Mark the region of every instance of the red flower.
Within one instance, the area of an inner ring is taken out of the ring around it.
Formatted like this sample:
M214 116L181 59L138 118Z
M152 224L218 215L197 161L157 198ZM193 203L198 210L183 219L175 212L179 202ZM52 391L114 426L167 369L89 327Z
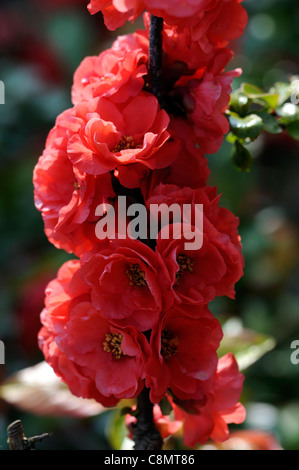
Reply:
M50 242L56 246L69 252L73 252L78 256L87 251L91 250L99 241L95 236L95 209L97 205L107 203L109 198L115 195L111 182L111 177L109 173L100 176L88 175L77 170L69 160L67 151L68 133L68 128L73 132L78 130L79 123L73 119L72 110L68 110L61 114L57 119L55 128L49 134L44 152L35 167L33 176L34 190L34 197L36 208L41 211L45 226L45 232Z
M201 384L214 375L217 365L217 352L222 336L222 330L220 324L209 311L208 306L204 305L191 308L187 306L176 306L168 310L161 318L158 324L154 327L151 337L151 354L146 366L146 386L150 388L150 398L153 403L159 403L169 389L180 399L202 396Z
M190 30L186 29L172 28L165 26L164 31L163 47L164 53L163 69L165 108L170 116L171 120L168 130L175 140L179 139L185 142L190 141L185 146L188 153L195 154L193 146L199 147L205 153L215 153L222 144L224 135L229 132L229 123L225 115L230 99L232 81L242 73L240 69L227 72L223 71L232 58L233 54L231 50L224 48L217 48L208 53L203 52L199 45L190 39ZM136 54L136 50L145 58L148 52L149 17L146 13L145 18L146 31L140 31L133 35L120 36L114 44L113 48L123 51L124 55ZM184 143L180 155L185 152Z
M180 153L176 160L165 168L158 170L154 170L144 181L142 185L142 189L145 199L149 197L154 188L161 183L168 184L173 184L179 187L199 188L206 185L210 172L208 166L208 162L203 152L199 147L199 143L190 126L184 119L172 116L169 128L170 135L180 143L181 149Z
M221 51L225 52L232 57L233 53L228 49L221 47L216 47L206 50L204 49L199 41L193 40L192 33L192 28L188 27L181 27L164 23L162 40L164 53L163 62L164 69L162 74L165 80L169 71L169 67L176 69L184 64L185 64L185 69L181 68L183 73L190 76L190 73L207 66L214 61L215 55ZM140 37L145 35L148 39L149 34L151 14L145 13L143 16L144 23L146 28L146 32L140 30L138 33L139 42L142 44ZM143 45L148 51L148 45L146 46L144 39L143 41Z
M154 422L158 431L163 439L165 439L171 435L179 431L182 426L182 422L178 420L173 420L168 416L163 415L159 405L154 405L153 410ZM125 418L125 422L130 434L127 436L131 439L133 439L134 431L133 427L137 420L136 417L128 413ZM137 407L132 407L133 411Z
M103 97L112 97L117 102L123 102L128 100L128 98L136 96L142 89L144 85L143 77L147 72L146 61L147 63L147 55L137 43L131 49L127 41L128 36L124 36L122 41L115 41L111 49L106 50L99 55L85 58L74 74L74 81L72 89L72 100L74 105L84 101L89 101L94 98ZM139 37L136 33L134 36Z
M190 95L194 97L196 104L194 111L190 113L190 117L194 125L194 129L200 145L204 152L208 154L216 153L219 149L223 142L223 138L229 131L229 123L224 114L229 102L231 90L231 83L234 77L241 75L238 71L220 73L222 74L216 75L207 72L200 82L195 81L190 83Z
M68 139L67 146L68 157L73 164L80 172L92 175L101 175L116 170L121 184L130 188L138 187L141 180L150 169L161 168L165 167L176 158L178 149L176 143L170 142L166 144L169 138L168 128L169 118L166 112L160 109L156 98L151 94L141 91L137 96L124 103L115 105L111 100L104 98L97 99L75 106L69 119L65 122L65 126ZM140 109L146 109L147 113L140 113Z
M210 63L207 68L197 70L195 74L191 76L182 77L177 81L171 94L174 100L178 100L184 110L190 126L192 127L199 146L207 154L211 154L217 152L222 144L224 135L229 132L229 122L225 116L225 112L229 103L231 91L231 85L234 78L240 76L241 72L240 69L227 72L223 71L233 54L227 49L219 49Z
M123 35L117 36L112 45L112 51L122 51L123 55L130 55L132 52L140 54L140 62L142 62L144 56L148 58L149 48L149 35L148 31L143 29L142 30L138 30L132 33Z
M137 396L143 387L144 369L145 363L149 353L149 345L144 335L131 326L122 327L111 322L102 316L101 311L95 309L90 301L87 287L80 277L79 269L80 265L79 261L72 261L64 264L59 271L57 278L49 284L46 293L45 308L41 315L43 327L39 334L39 345L47 361L68 386L74 395L89 398L94 398L105 406L114 406L121 398L131 398Z
M205 11L193 18L191 28L193 41L198 41L202 49L207 53L216 47L225 47L229 42L238 38L243 34L248 21L248 15L245 9L239 4L244 0L218 0L215 4L215 8ZM183 27L187 26L182 24Z
M208 41L212 41L217 44L229 40L238 38L242 34L247 22L247 16L244 8L239 5L242 0L187 0L183 2L180 0L175 0L162 3L158 0L131 0L127 1L121 0L91 0L87 8L92 15L102 10L106 26L109 30L114 30L121 26L127 21L133 21L145 10L154 15L163 18L168 25L176 25L182 27L191 27L194 40L200 40L206 48Z
M180 0L174 0L170 2L166 2L162 3L157 0L142 0L145 5L146 9L156 16L161 16L167 24L182 24L187 21L194 21L194 17L198 17L201 13L213 8L219 0L187 0L183 2Z
M95 385L94 372L88 370L88 368L81 368L72 360L65 355L58 347L55 341L55 336L49 326L41 329L38 336L39 345L47 362L53 369L57 376L66 384L73 395L84 398L90 399L94 399L106 407L112 407L116 405L119 400L112 396L106 397L99 392Z
M183 421L186 446L191 446L212 439L222 441L228 438L228 422L241 423L245 417L244 409L239 402L244 377L240 373L233 355L229 354L218 360L217 351L223 335L220 323L210 312L207 304L217 296L234 297L236 283L243 274L244 263L238 231L238 220L229 210L220 208L216 188L206 187L209 171L204 153L213 153L218 150L229 127L225 114L230 99L231 83L240 71L224 72L232 54L226 44L241 35L248 20L240 0L175 0L163 2L156 0L90 0L88 8L92 15L101 10L107 27L113 31L128 20L133 21L144 11L147 30L117 38L110 49L83 61L74 75L72 94L73 107L60 115L48 137L45 149L34 170L34 193L36 208L41 211L47 237L57 247L76 254L81 260L66 262L46 290L45 307L41 314L42 328L37 339L47 361L75 395L97 400L104 406L115 406L119 400L136 398L144 386L149 387L151 403L158 404L167 393L171 394L176 421L172 423L155 405L155 419L163 437L175 432ZM126 214L118 213L117 192L132 196L135 202L137 192L130 189L140 189L147 208L164 205L165 210L176 203L181 210L182 221L171 219L165 226L159 227L150 246L123 233L120 224L128 231ZM148 68L149 28L150 14L163 18L163 107L150 91ZM108 203L116 210L115 240L109 240L109 228L105 240L99 241L96 230L103 221L97 209L101 205L108 210ZM203 206L203 215L197 205ZM190 211L183 212L187 204Z
M106 27L110 30L114 31L116 29L124 25L125 22L129 20L131 21L135 20L138 15L136 16L130 7L125 7L124 11L120 11L115 8L112 1L106 0L91 0L87 7L89 11L92 15L98 13L100 10L103 13Z
M182 401L175 399L173 404L175 419L183 421L183 428L184 442L186 446L193 447L197 444L204 444L210 439L220 442L225 441L229 436L229 430L227 425L230 423L241 424L245 419L245 408L238 402L242 391L244 377L239 371L238 366L233 354L227 354L219 360L217 370L213 380L205 382L206 390L202 399L196 400Z
M171 63L180 62L184 63L188 66L189 70L193 70L200 69L208 65L213 59L217 50L214 48L208 51L203 50L200 43L200 42L192 40L192 28L182 28L175 26L164 25L163 34L163 50L167 53L167 58ZM145 15L146 23L147 27L149 27L150 16Z
M152 204L166 204L168 208L173 204L179 204L182 208L185 203L190 205L191 217L196 211L196 204L203 204L203 233L200 227L195 227L194 223L183 224L180 228L180 237L175 235L174 228L170 227L170 239L163 239L162 232L158 236L156 248L156 252L160 254L168 274L164 271L161 276L170 278L171 290L176 302L190 303L194 304L201 303L207 303L216 297L225 295L231 298L235 295L235 284L241 277L243 273L244 261L241 251L241 245L238 233L238 219L228 210L219 206L219 199L216 188L206 187L197 189L185 188L180 188L174 185L166 185L160 184L152 192L145 205L150 208ZM187 237L203 235L203 242L200 250L193 246L186 248Z
M114 322L126 325L131 325L144 331L153 327L163 309L163 287L158 281L158 272L162 270L159 257L148 247L142 241L126 239L128 240L111 241L109 248L93 255L82 264L81 275L91 289L91 300L94 307L102 311L102 315Z

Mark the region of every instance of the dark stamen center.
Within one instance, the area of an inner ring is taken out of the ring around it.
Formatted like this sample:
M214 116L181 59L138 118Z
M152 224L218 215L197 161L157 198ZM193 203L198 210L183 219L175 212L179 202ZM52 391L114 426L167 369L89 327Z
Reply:
M177 256L177 263L179 267L179 271L176 274L176 286L180 281L184 272L188 271L186 272L192 273L193 271L194 263L191 258L184 254L181 254Z
M161 338L161 355L162 355L164 359L170 359L177 352L178 348L179 341L177 336L173 335L169 330L165 329L162 331Z
M107 333L105 336L105 340L103 343L103 347L104 351L105 351L112 354L112 355L115 359L119 359L125 355L122 350L121 348L121 344L123 339L123 335L119 333Z
M128 275L129 279L129 284L133 286L133 285L146 287L147 283L145 277L145 271L141 270L139 265L136 263L132 264L130 264L126 273Z

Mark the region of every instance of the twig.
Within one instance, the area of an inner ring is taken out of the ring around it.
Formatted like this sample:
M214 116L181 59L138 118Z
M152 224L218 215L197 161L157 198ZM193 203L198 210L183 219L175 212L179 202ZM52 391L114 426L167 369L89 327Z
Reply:
M8 426L7 430L9 449L12 450L34 450L36 441L37 443L51 436L52 434L46 433L28 438L25 437L23 427L21 420L16 420Z
M150 91L155 95L159 102L161 106L163 105L162 94L162 56L163 52L162 45L163 19L155 16L151 15L150 27L149 44L149 79Z
M144 388L138 397L137 404L137 421L134 427L134 440L135 444L134 449L137 450L162 450L163 440L154 423L153 410L153 405L149 398L149 390L146 388Z
M150 400L149 395L149 390L145 387L137 398L137 420L134 426L134 434L135 450L161 450L163 445L163 440L154 423L153 408L153 404ZM163 52L162 45L163 19L155 16L151 15L149 46L149 91L155 95L158 100L161 107L163 107L162 98L162 56ZM148 341L150 338L150 331L146 334Z

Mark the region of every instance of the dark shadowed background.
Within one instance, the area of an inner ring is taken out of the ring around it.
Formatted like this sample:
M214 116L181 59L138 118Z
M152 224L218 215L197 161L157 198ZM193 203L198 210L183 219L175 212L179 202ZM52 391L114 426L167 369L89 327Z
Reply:
M6 104L0 106L0 225L0 340L5 342L6 364L0 367L0 383L19 371L41 362L43 358L37 346L36 336L40 326L39 314L43 306L44 289L48 281L54 277L58 268L69 256L51 246L44 235L42 220L33 203L32 171L43 149L46 137L58 114L70 106L70 90L74 71L85 56L96 54L110 46L116 35L135 30L137 25L128 25L115 33L106 30L100 14L93 17L86 10L87 0L2 0L0 8L0 80L4 81ZM226 141L217 155L209 156L212 183L223 194L221 202L239 217L246 264L245 275L238 284L236 301L218 299L211 307L219 318L226 321L226 332L244 345L248 339L243 329L249 330L254 337L253 345L247 348L247 357L261 354L262 358L244 370L246 378L242 400L247 409L247 420L240 428L265 430L275 434L284 449L299 449L299 366L291 363L291 343L299 338L299 265L298 261L299 205L299 144L284 134L276 136L263 134L250 147L255 160L251 173L237 172L232 163L232 147ZM287 81L290 75L299 75L299 5L293 0L245 0L244 4L249 14L249 23L244 37L234 44L235 57L231 66L243 68L243 77L234 82L235 89L243 80L267 89L276 81ZM53 405L53 412L43 413L44 400L26 389L17 401L31 400L35 413L0 399L0 449L6 449L6 426L15 419L22 418L27 436L52 431L54 436L40 445L40 449L101 449L118 447L123 437L123 423L114 412L106 411L100 415L81 417L68 415ZM15 384L10 397L21 389ZM176 440L168 446L179 445Z

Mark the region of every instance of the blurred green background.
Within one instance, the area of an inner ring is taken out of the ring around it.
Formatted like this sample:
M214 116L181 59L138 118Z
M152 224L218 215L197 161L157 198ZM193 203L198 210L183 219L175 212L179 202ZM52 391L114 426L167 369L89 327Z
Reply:
M36 345L36 335L39 329L39 314L43 306L44 288L62 263L70 257L51 246L44 235L42 220L33 203L32 171L44 147L46 137L58 114L70 106L70 89L74 71L85 56L96 54L108 47L115 36L134 29L137 25L128 25L115 33L107 32L100 15L90 16L86 9L86 0L2 0L0 8L0 78L6 85L6 105L0 105L0 222L1 226L0 251L0 340L4 341L6 349L6 364L0 367L0 381L25 368L39 363L43 358ZM254 160L252 172L244 174L237 172L232 164L232 146L225 142L218 154L209 157L212 185L217 185L222 196L221 203L239 216L246 266L244 278L238 283L236 300L217 299L210 307L221 320L229 320L226 326L227 335L237 335L243 328L248 329L267 347L264 335L274 338L276 345L244 371L246 378L242 400L247 409L247 422L237 428L266 430L274 434L284 449L299 449L299 366L291 363L291 343L299 338L299 265L298 260L299 204L299 151L298 144L285 134L276 136L264 134L250 145ZM290 75L299 75L299 4L293 0L245 0L244 4L249 14L248 26L243 38L232 45L236 53L231 66L243 68L243 76L234 83L235 89L243 80L267 89L276 81L287 81ZM15 419L21 417L27 436L50 431L54 433L52 438L38 446L42 449L103 449L119 445L119 436L123 431L122 421L110 410L98 416L80 417L39 415L25 411L0 399L0 449L6 449L6 426Z

